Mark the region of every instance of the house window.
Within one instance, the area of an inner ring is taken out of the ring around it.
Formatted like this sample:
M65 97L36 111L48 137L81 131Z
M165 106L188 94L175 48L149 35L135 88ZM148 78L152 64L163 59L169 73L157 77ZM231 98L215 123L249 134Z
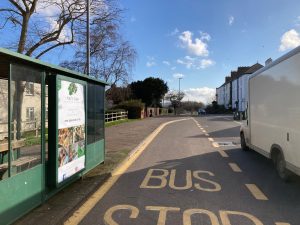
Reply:
M25 87L25 91L26 95L34 95L34 83L32 82L26 82Z
M48 85L46 85L45 88L45 96L48 96Z
M27 107L26 110L26 121L33 121L34 119L34 107Z

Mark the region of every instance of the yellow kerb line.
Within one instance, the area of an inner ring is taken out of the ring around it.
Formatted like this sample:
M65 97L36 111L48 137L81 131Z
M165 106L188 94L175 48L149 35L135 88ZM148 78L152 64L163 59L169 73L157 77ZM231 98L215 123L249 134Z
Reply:
M133 154L124 160L112 173L110 178L91 196L89 198L80 208L73 213L73 215L64 222L64 225L72 225L79 224L83 219L94 207L103 197L117 181L121 176L134 162L142 153L146 148L154 139L165 126L170 124L173 123L181 121L190 120L188 119L179 119L181 120L176 120L168 122L162 124L153 132L134 150L134 154Z
M260 189L254 184L245 184L246 186L254 197L258 200L264 200L264 201L268 200L268 199Z

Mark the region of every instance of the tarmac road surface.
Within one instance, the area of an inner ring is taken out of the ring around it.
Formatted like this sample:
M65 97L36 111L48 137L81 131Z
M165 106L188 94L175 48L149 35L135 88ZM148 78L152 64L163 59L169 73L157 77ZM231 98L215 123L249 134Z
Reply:
M300 178L295 176L289 184L282 181L277 175L271 161L253 151L244 152L240 149L239 136L239 129L240 125L228 116L206 116L189 118L165 126L134 162L104 194L91 210L85 210L85 215L79 224L86 225L96 224L117 225L235 225L300 225Z

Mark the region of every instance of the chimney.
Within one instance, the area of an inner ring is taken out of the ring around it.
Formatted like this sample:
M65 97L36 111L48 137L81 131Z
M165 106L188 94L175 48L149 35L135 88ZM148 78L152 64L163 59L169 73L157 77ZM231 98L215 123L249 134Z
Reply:
M265 66L266 66L272 63L273 59L272 61L272 58L270 58L265 61Z

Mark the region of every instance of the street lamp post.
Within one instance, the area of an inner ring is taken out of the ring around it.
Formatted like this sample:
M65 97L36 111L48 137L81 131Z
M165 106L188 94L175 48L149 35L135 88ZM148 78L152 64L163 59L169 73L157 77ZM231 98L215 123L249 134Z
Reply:
M180 96L180 82L182 78L182 77L177 78L179 79L179 98Z
M87 25L86 34L86 55L87 71L87 75L90 75L90 0L86 0L86 2L87 6L86 4L87 9L86 7L87 13L87 18L86 27Z

